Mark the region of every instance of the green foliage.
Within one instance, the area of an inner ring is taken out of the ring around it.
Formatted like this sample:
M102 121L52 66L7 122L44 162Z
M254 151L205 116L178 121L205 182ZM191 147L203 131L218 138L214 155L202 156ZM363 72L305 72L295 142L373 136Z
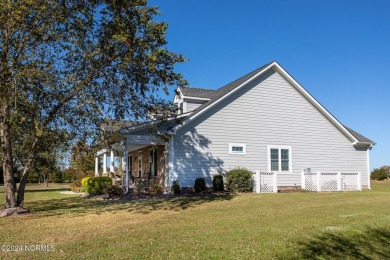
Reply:
M106 188L112 185L112 179L109 177L104 176L106 177L88 177L83 179L82 182L83 183L82 187L82 191L86 192L89 194L99 195L100 194L104 194Z
M28 182L32 183L37 182L43 183L61 181L60 177L60 170L57 165L57 159L54 151L56 147L46 147L41 150L47 149L48 150L37 153L36 158L32 167L29 175Z
M146 182L141 181L137 183L136 184L136 192L139 193L143 193L148 186Z
M120 186L114 185L110 185L105 188L104 193L109 195L110 196L122 196L123 194L123 190Z
M95 162L95 158L96 148L94 148L88 145L85 140L80 140L72 147L71 152L71 162L72 168L82 172L84 176L92 175L94 174Z
M205 180L204 178L197 178L195 181L194 185L194 189L196 192L200 192L205 190L206 189L206 185Z
M180 194L181 192L181 187L179 181L175 180L177 181L173 181L173 182L171 190L174 194Z
M240 192L251 192L252 190L252 178L253 172L245 168L236 168L232 170L231 170L226 173L227 177L227 182L226 186L229 191Z
M214 175L213 180L213 189L216 191L222 191L224 190L224 186L223 177L222 175Z
M84 186L85 186L92 177L84 177L81 181L81 185Z
M377 169L377 168L372 171L370 176L371 180L380 180L378 181L387 180L389 178L390 172L390 167L388 166L382 166L381 168Z
M150 194L154 195L155 196L161 195L163 192L161 185L158 184L158 183L154 183L149 186L149 190Z
M23 181L28 178L31 163L38 153L49 151L44 149L45 143L60 140L58 133L63 131L63 136L66 141L88 136L88 144L97 138L99 127L104 118L109 116L118 119L140 120L158 106L163 111L164 119L173 114L175 108L160 96L161 91L168 93L168 86L186 85L181 74L175 72L175 65L185 61L183 55L168 51L166 36L167 24L155 18L159 14L158 7L148 5L147 1L65 1L28 0L24 1L0 1L0 48L1 52L0 117L4 123L0 124L0 133L13 133L2 137L2 142L9 144L3 150L4 162L18 162L21 169L25 169L19 189L17 203L15 199L15 182L13 178L14 172L10 163L5 166L7 206L23 205L25 185ZM77 163L77 168L83 171L89 171L91 164L90 155L86 163Z

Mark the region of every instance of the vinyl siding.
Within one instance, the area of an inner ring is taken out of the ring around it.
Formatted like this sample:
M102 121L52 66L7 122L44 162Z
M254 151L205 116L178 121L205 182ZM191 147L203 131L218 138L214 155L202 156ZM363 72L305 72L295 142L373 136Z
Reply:
M207 101L199 100L185 100L186 104L186 111L184 112L189 112L194 110L201 105Z
M175 156L175 172L173 178L179 180L183 187L193 186L195 178L204 177L210 186L213 174L237 167L245 167L251 170L268 171L268 156L267 145L291 146L292 154L292 174L278 174L278 186L300 186L301 180L301 173L305 168L309 168L313 171L357 171L362 173L362 185L367 185L368 181L366 148L358 149L353 147L350 140L342 133L307 100L277 72L272 70L253 81L177 131L174 142ZM229 143L241 143L246 144L246 155L239 155L229 154Z

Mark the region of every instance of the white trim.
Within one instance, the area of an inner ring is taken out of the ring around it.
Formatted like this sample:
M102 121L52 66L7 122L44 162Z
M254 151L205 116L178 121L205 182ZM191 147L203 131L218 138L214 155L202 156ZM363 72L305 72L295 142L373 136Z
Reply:
M271 68L273 68L277 71L301 93L310 102L327 118L347 137L351 140L354 145L360 142L343 126L343 125L322 106L319 102L315 100L313 96L306 91L299 83L288 74L288 72L283 69L278 63L274 61L269 65L241 84L240 85L224 95L204 109L201 110L188 118L182 122L182 124L175 126L174 129L175 131L189 123L192 120L199 116L231 95L240 89L254 79L261 75L267 71Z
M101 156L103 154L108 152L108 149L103 149L99 151L96 153L96 156Z
M240 143L229 143L229 154L236 155L246 155L246 144ZM243 147L243 152L232 151L232 147Z
M186 113L187 113L187 103L185 100L181 103L183 103L183 114Z
M172 188L173 179L171 179L175 176L174 161L174 135L171 135L169 139L169 161L168 178L168 191L170 192Z
M114 165L114 152L111 148L110 155L110 173L114 173L115 170Z
M197 97L187 96L183 96L183 99L198 100L203 100L207 101L211 99L209 98L203 98Z
M368 182L367 186L368 184L368 189L371 190L370 179L371 175L370 170L370 147L368 147L367 150L367 174Z
M130 192L129 191L129 182L130 178L129 173L129 167L130 163L129 161L128 146L127 137L124 137L125 140L126 138L125 145L124 154L125 160L124 158L125 166L124 164L126 176L125 182L126 193Z
M327 118L342 132L354 143L352 144L359 143L359 142L341 123L322 106L318 101L299 84L294 78L290 76L288 72L281 67L278 63L274 62L272 64L279 73L281 74L306 98Z
M107 156L105 152L103 155L103 175L107 175Z
M178 87L175 91L176 93L179 92L179 94L175 94L174 101L174 103L182 103L179 101L182 101L184 95L182 93L180 89L180 87Z
M99 176L99 169L98 171L99 159L97 155L95 158L95 175L96 177Z
M267 159L268 171L270 172L274 172L278 174L292 174L292 148L291 146L281 145L267 145ZM279 156L278 161L279 159L278 165L279 163L278 167L279 171L272 171L271 168L271 162L270 164L271 157L270 150L272 149L278 149L279 151ZM281 149L288 149L289 151L289 171L282 171L281 162Z
M188 118L181 123L183 124L174 127L174 128L172 129L176 131L179 127L180 128L186 125L190 121L194 119L208 110L216 105L235 92L240 89L245 85L251 81L255 78L260 75L271 67L272 67L275 62L268 66L243 83L226 94L210 105L204 109L201 110Z

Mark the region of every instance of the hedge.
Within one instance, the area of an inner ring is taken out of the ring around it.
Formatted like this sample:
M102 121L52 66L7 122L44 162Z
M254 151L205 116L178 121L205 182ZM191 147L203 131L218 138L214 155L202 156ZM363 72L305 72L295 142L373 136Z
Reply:
M112 179L109 177L105 177L107 176L103 177L86 177L82 179L82 190L88 193L89 194L103 194L107 188L108 187L112 185Z

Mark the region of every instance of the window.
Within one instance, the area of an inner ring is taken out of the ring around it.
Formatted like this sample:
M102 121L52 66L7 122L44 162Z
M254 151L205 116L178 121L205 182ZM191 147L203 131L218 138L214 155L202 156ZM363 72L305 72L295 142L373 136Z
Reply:
M150 151L149 163L150 169L150 176L156 176L158 175L157 162L157 150L155 149L151 150Z
M286 173L291 173L291 147L287 146L268 146L268 170L273 172Z
M244 144L240 144L230 143L229 146L229 154L236 154L245 155L246 153L246 145Z
M142 175L142 154L140 151L138 154L138 177L141 177Z

